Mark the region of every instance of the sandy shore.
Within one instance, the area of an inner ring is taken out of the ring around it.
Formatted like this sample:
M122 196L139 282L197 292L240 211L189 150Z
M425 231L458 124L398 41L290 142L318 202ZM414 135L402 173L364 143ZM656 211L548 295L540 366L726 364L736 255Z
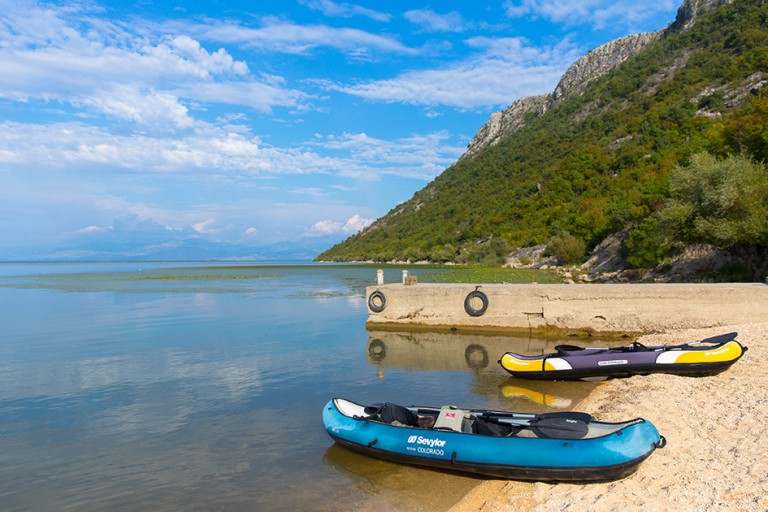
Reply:
M725 372L712 377L695 378L666 375L641 376L605 382L574 409L591 413L600 420L618 421L639 417L652 421L667 440L667 447L653 453L632 476L614 482L588 485L529 483L495 480L482 482L449 512L548 511L762 511L768 510L768 356L764 348L768 334L768 322L707 329L685 330L646 336L639 341L648 344L675 344L733 331L739 332L738 341L750 348L738 363Z

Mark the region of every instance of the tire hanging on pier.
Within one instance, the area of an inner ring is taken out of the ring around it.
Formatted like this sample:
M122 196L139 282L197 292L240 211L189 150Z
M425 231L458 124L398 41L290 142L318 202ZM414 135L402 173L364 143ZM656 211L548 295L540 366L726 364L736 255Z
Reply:
M480 287L477 287L474 291L470 292L465 299L464 304L464 308L467 313L471 316L476 317L482 316L486 311L488 307L489 303L487 295L477 289ZM480 299L481 303L481 308L476 308L471 304L474 298Z
M371 311L378 313L384 310L386 306L386 296L380 290L376 290L369 295L368 302L368 306Z

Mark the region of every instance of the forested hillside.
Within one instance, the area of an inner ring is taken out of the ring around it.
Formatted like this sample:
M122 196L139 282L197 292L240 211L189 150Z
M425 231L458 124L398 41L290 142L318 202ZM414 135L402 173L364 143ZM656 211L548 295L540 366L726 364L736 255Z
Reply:
M623 253L630 267L651 267L685 244L704 242L725 249L750 247L765 251L768 239L768 86L768 4L751 0L737 0L698 19L693 26L684 30L668 29L645 49L607 74L590 82L582 93L558 103L542 115L531 114L516 132L473 156L458 161L410 199L361 232L321 254L317 260L354 261L411 261L500 263L513 248L547 243L565 261L577 261L610 234L622 233Z

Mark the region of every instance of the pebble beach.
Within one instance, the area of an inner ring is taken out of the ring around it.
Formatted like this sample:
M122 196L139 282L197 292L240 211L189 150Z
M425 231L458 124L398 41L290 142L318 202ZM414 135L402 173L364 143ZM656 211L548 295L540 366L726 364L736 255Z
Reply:
M482 482L451 508L450 512L557 511L625 512L634 510L653 511L768 511L768 356L763 348L768 336L768 322L699 329L685 329L643 336L638 341L648 345L690 342L710 336L736 331L740 342L750 350L731 368L715 376L698 378L659 374L606 381L572 409L588 412L602 421L620 421L640 417L652 421L667 441L667 447L656 451L631 475L621 480L595 484L565 484L531 483L503 480L490 480Z

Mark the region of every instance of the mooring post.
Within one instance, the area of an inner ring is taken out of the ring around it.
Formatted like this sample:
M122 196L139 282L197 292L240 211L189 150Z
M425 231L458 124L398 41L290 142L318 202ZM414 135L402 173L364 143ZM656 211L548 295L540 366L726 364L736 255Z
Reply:
M402 280L403 284L405 284L408 276L409 276L409 274L408 270L403 270L402 273Z
M379 285L379 286L384 284L384 274L383 269L378 269L377 272L377 285Z

